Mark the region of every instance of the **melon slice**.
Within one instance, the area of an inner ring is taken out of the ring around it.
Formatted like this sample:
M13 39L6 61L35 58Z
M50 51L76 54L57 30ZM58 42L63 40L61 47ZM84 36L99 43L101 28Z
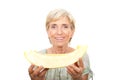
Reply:
M45 68L55 68L64 67L74 63L78 61L79 59L80 58L84 55L87 49L87 46L77 46L77 47L74 51L70 53L58 54L52 54L54 53L50 54L46 54L38 53L34 51L30 51L26 52L28 51L24 52L24 54L25 58L31 63L37 66L43 66Z

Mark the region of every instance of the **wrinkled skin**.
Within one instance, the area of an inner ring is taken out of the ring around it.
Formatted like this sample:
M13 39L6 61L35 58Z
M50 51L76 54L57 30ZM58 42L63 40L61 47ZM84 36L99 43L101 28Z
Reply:
M82 73L84 69L84 65L81 58L80 60L79 58L79 61L71 65L67 66L67 72L72 76L73 80L82 80Z
M45 80L45 75L48 69L46 68L41 67L43 66L35 67L35 65L31 65L28 70L29 72L29 73L31 80Z

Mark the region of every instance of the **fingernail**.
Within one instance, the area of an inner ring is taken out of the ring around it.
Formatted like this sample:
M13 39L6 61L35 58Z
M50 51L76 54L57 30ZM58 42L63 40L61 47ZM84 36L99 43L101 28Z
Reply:
M34 70L39 66L34 66L33 70Z

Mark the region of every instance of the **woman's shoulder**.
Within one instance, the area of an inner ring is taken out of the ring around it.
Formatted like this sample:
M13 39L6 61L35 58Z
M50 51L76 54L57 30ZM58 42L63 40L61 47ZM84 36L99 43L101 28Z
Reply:
M82 58L89 58L87 51L83 56Z
M88 62L89 62L89 57L88 53L85 53L82 58L83 61Z

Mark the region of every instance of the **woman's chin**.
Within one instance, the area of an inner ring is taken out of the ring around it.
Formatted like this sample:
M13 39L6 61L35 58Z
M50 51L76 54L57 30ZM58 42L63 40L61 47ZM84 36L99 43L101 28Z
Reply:
M58 43L53 46L55 46L62 47L66 45L62 43Z

